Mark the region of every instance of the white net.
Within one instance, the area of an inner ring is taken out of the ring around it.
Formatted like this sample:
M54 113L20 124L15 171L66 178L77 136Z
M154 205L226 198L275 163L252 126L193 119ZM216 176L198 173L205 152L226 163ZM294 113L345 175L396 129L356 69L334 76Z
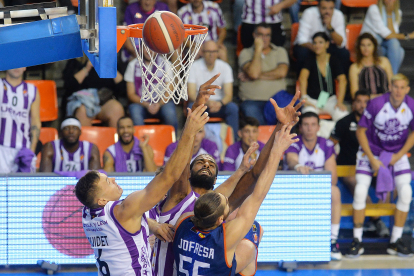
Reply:
M142 38L130 38L135 48L137 56L142 72L142 89L141 102L158 103L161 99L165 104L171 99L178 105L181 99L188 100L187 87L187 82L190 69L199 50L207 35L207 32L188 36L180 47L171 53L166 54L162 54L151 51L144 42ZM191 27L185 25L186 30L191 30Z

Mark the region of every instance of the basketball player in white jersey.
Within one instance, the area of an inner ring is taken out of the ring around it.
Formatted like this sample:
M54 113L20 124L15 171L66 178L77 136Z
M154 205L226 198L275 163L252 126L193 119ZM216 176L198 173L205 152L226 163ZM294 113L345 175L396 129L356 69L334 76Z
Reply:
M213 157L207 154L202 154L194 159L191 163L190 169L170 190L165 200L155 207L158 214L160 223L168 223L174 225L181 214L192 211L194 208L195 199L199 196L213 189L216 181L217 171L217 165ZM279 124L264 147L261 154L252 169L246 173L250 165L244 171L243 166L238 170L215 190L230 198L229 199L230 207L231 211L236 209L252 191L257 180L260 174L268 160L270 152L274 142L275 133L280 130L282 124ZM172 275L173 259L172 245L156 241L152 262L155 275L162 276ZM284 108L279 108L276 103L272 100L279 122L284 123L297 122L300 112L297 111L303 103L293 106L300 94L298 92L290 104ZM214 95L214 92L209 91L207 88L208 83L218 78L219 74L212 78L209 82L200 86L198 95L193 108L208 101L210 95ZM259 146L255 142L255 146L251 147L245 155L247 159L247 164L251 154L257 150ZM253 165L256 160L251 160ZM191 171L190 182L188 179Z
M82 221L86 236L95 252L96 262L100 275L143 275L152 276L152 271L150 261L150 250L148 241L149 229L145 213L161 200L175 182L179 179L185 168L186 162L190 157L192 144L196 133L209 120L208 113L203 112L208 108L202 104L193 112L189 111L184 130L177 148L161 173L156 176L143 190L132 193L123 200L119 200L122 195L122 188L116 184L115 180L95 171L89 172L78 181L75 189L77 198L84 205Z
M15 162L16 157L22 149L26 150L23 154L33 156L32 163L32 169L35 170L35 156L34 154L39 137L41 125L40 116L40 98L37 89L34 85L27 83L23 81L23 74L26 69L25 67L16 69L6 70L6 79L0 79L0 105L1 109L0 116L0 173L18 172L19 166Z
M299 142L291 145L286 151L284 161L285 161L284 168L290 170L295 170L303 174L308 174L312 171L321 171L323 170L330 171L332 175L331 182L331 206L331 260L340 260L342 257L337 241L341 216L341 197L339 188L337 186L337 175L336 156L333 142L324 138L316 136L320 128L319 123L319 118L317 114L312 112L306 112L300 117L299 128L301 135L298 136Z
M40 172L49 172L62 171L66 172L86 170L96 170L100 169L100 157L99 150L95 144L85 141L80 141L79 138L81 134L81 124L79 120L74 117L68 117L61 123L61 137L63 138L45 144L42 150L42 154L40 168Z

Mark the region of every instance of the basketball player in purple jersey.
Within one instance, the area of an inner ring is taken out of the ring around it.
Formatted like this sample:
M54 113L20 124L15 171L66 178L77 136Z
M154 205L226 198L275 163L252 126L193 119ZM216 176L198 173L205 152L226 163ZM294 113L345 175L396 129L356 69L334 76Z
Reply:
M40 167L40 172L50 172L61 171L68 172L86 170L96 170L100 169L100 157L99 150L95 144L85 141L80 141L79 138L81 134L81 122L74 117L69 117L64 120L61 125L61 134L62 138L45 144L42 150L42 155Z
M118 142L108 147L103 156L104 170L107 172L141 172L139 171L151 172L156 171L157 167L154 160L154 154L150 145L148 145L148 137L144 137L144 141L140 141L137 137L134 137L134 125L132 119L126 116L119 119L117 123L117 131L119 139Z
M27 83L23 81L23 74L26 69L26 67L7 70L5 79L0 79L0 105L1 109L0 118L0 173L9 173L19 171L19 166L15 161L17 155L20 154L33 157L31 166L31 171L35 171L35 161L36 159L34 154L39 137L41 125L40 116L40 98L37 89L34 85Z
M410 163L406 154L414 146L414 100L408 94L410 90L408 78L402 74L396 74L392 79L391 91L375 98L369 102L358 124L356 134L360 147L357 157L356 168L356 183L353 205L354 238L349 252L350 256L356 257L365 252L362 243L363 225L365 217L366 200L370 184L374 173L378 173L377 184L377 192L379 187L384 191L384 198L387 191L398 190L398 198L394 218L395 222L392 230L390 243L387 249L388 254L408 257L413 255L409 245L404 244L402 237L404 227L412 198L412 189L410 183L412 179ZM391 170L389 177L384 183L387 174L386 170Z
M293 143L298 141L295 134L290 134L291 129L295 122L293 122L288 125L284 125L274 136L274 142L269 154L268 161L265 166L258 179L252 194L248 196L242 204L235 219L228 222L226 220L230 212L229 199L224 195L215 191L206 193L197 200L194 207L194 212L184 214L178 219L173 243L175 270L174 275L180 276L185 275L191 276L200 275L212 275L221 276L234 275L239 269L236 262L235 251L240 241L244 238L251 228L258 211L272 184L278 167L278 164L285 150ZM202 168L202 164L195 164L198 168Z
M298 136L299 142L293 145L286 150L284 161L284 170L295 170L303 174L307 174L311 171L320 171L324 170L332 172L331 184L331 204L332 208L331 217L331 260L340 260L342 257L337 240L339 232L339 227L341 216L341 197L339 188L337 186L337 179L336 156L333 142L324 138L316 136L320 128L319 123L319 118L317 114L313 112L306 112L300 117L299 128L301 135Z
M194 112L190 111L179 144L176 150L162 172L156 176L143 190L132 193L123 200L119 200L123 191L121 187L116 184L115 180L95 171L90 171L78 181L75 189L76 195L80 202L85 205L83 212L83 225L86 236L95 252L96 262L100 275L141 275L152 276L152 271L150 261L150 250L148 242L149 228L145 213L161 200L171 187L179 178L183 172L190 154L196 132L209 120L208 114L204 112L207 107L201 104Z
M195 158L190 167L191 175L188 182L188 174L184 175L170 190L166 199L154 208L159 212L160 223L165 223L174 224L181 214L193 210L195 199L199 196L213 189L216 180L217 172L217 165L213 157L204 153ZM297 122L300 114L297 110L301 107L302 102L295 106L293 105L299 96L299 91L290 104L284 108L279 108L276 103L272 100L278 118L280 122L273 133L271 137L264 147L256 163L250 171L245 173L242 167L237 171L216 189L225 196L229 197L230 209L233 210L237 208L252 191L256 182L268 159L274 141L275 133L281 129L281 123ZM154 270L154 274L161 276L172 275L173 259L172 244L166 244L156 240L152 262ZM200 87L198 95L193 108L208 101L210 95L214 95L214 91L208 90L206 86L212 83L220 75L216 75L211 79ZM257 143L251 150L255 152L258 147ZM196 169L196 164L201 164L202 168ZM247 153L247 161L252 153Z

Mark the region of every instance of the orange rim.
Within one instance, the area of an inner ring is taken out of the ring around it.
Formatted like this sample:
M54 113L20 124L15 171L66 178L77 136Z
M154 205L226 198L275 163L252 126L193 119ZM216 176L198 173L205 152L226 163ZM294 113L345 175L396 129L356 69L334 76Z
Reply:
M120 50L128 37L141 38L142 38L142 32L144 24L145 23L141 23L137 24L133 24L126 26L117 26L117 53ZM191 35L204 34L208 33L208 28L203 26L190 24L184 24L185 32L185 38L186 38Z

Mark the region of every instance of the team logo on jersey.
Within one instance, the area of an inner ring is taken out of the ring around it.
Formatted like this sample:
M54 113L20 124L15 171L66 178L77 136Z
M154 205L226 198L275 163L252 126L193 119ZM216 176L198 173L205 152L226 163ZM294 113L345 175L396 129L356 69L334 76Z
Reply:
M253 232L257 232L257 227L254 223L252 226L252 230Z
M254 243L258 243L258 237L256 233L253 234L254 242Z
M204 239L205 237L205 235L198 230L197 231L196 227L192 227L191 230L193 232L199 236L200 238Z
M385 122L385 126L384 131L385 134L392 134L396 133L400 131L402 126L401 125L398 119L394 118Z
M405 112L405 108L404 107L401 111L401 113L404 113Z
M305 167L306 166L312 169L316 169L314 168L316 167L314 162L312 161L308 161L305 163Z
M134 17L139 19L143 17L142 16L140 13L136 13Z
M318 149L316 149L315 152L316 155L318 153Z
M23 93L26 97L27 95L27 90L25 89L24 88Z
M80 161L83 161L84 157L83 153L80 157Z

